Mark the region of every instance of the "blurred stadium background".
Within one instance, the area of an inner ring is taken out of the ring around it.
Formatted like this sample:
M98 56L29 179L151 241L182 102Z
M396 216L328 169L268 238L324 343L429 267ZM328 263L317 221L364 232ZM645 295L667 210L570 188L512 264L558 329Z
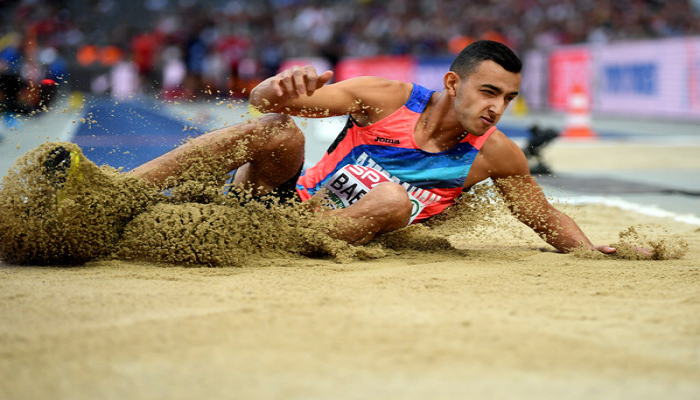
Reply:
M470 41L482 38L504 42L519 53L529 67L524 93L531 107L562 109L571 85L581 83L597 100L598 112L613 112L610 95L634 94L652 96L667 86L662 78L678 71L681 84L695 87L692 93L675 92L678 99L659 113L698 115L698 42L688 38L700 34L700 0L514 0L492 1L427 0L419 1L397 0L261 0L177 0L3 1L0 45L3 75L19 75L30 82L52 77L72 90L121 97L141 93L169 98L219 96L244 98L251 87L289 63L311 62L339 70L338 79L369 72L439 86L445 63ZM667 58L676 69L661 63ZM683 100L687 110L676 109Z
M1 0L0 73L2 172L6 171L16 155L47 139L73 140L96 162L129 169L170 149L189 136L251 117L245 101L248 93L261 80L292 64L314 64L319 69L334 69L336 81L359 75L375 75L415 82L440 91L442 78L455 54L474 39L492 39L511 46L524 61L522 94L498 126L525 147L535 123L565 134L572 120L585 123L584 130L568 136L594 140L644 139L698 145L700 121L700 0L502 0L498 1L426 0L204 0L57 0ZM700 186L695 170L663 179L687 195L674 201L685 211L695 209ZM336 133L337 120L304 126L313 140L308 159L312 163ZM583 114L572 116L574 106Z

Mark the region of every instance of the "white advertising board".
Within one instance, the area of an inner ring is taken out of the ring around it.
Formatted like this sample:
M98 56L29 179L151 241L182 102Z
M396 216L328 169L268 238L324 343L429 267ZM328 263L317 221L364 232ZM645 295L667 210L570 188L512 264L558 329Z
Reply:
M633 116L677 118L696 120L700 120L700 36L659 40L615 43L606 45L590 46L584 49L580 46L570 48L564 47L551 51L549 59L549 73L548 104L551 109L562 110L569 93L562 93L562 90L572 86L574 78L579 82L583 77L587 83L587 91L592 99L592 112L602 114L613 114ZM569 71L573 60L579 60L578 71L591 71L590 74L557 73L557 71ZM586 61L581 54L587 52L590 56Z

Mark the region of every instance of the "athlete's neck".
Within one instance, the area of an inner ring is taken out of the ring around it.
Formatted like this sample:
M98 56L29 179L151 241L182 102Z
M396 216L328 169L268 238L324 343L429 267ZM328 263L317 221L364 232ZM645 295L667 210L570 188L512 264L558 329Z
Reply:
M425 151L434 152L439 152L447 150L457 145L467 134L455 116L452 105L449 98L445 92L441 92L433 95L429 103L420 117L414 131L414 137L417 145Z

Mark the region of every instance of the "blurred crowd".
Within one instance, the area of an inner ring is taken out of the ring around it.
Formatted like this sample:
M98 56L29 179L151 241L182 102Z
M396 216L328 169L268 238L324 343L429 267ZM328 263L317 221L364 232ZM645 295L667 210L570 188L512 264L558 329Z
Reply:
M620 41L700 34L700 0L336 0L0 0L2 19L0 35L0 97L8 98L7 82L20 78L26 87L48 78L79 90L124 95L137 92L177 97L188 97L208 94L242 96L261 80L275 73L283 61L290 58L321 58L331 66L343 58L392 54L407 54L419 57L454 54L473 40L484 38L504 42L520 53L536 48L545 49L562 44Z

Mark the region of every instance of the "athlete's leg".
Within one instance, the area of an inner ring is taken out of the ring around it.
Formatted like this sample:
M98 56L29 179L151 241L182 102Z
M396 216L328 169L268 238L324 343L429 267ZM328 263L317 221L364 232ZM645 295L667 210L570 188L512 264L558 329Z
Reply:
M355 245L365 244L377 235L405 227L409 222L412 209L412 204L404 187L394 182L384 182L373 188L357 202L346 208L332 210L323 212L319 217L324 218L337 218L337 222L329 234L333 237Z
M234 184L252 189L254 195L265 195L283 183L296 176L302 167L304 160L305 139L303 133L296 125L292 119L287 116L280 115L272 123L267 125L267 131L272 127L273 132L257 136L262 142L255 145L249 161L239 167L234 176Z
M304 139L303 134L289 116L278 114L264 116L252 121L212 131L195 138L167 153L135 168L130 173L141 177L162 189L169 179L178 179L188 165L203 157L208 160L219 162L223 173L238 169L236 176L236 183L248 183L259 194L265 193L292 177L302 165L304 154Z

